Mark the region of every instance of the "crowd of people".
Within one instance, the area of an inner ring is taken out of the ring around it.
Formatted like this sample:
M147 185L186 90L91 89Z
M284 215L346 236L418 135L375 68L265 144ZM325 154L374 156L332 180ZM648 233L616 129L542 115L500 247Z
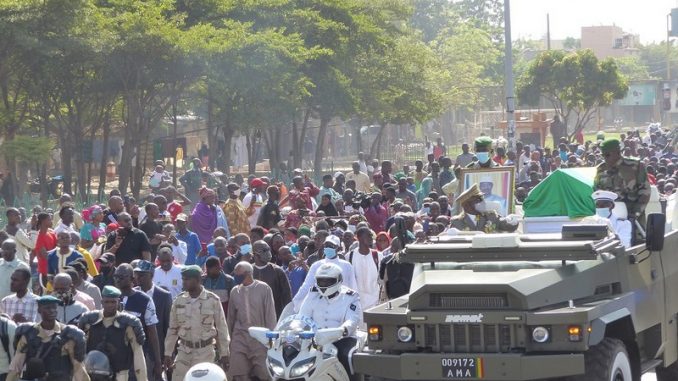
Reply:
M630 165L635 185L609 179L598 176L599 186L626 201L645 203L651 183L666 197L674 192L678 181L677 162L670 133L652 124L646 133L634 131L612 140L599 136L596 141L571 144L563 140L555 150L519 143L510 151L505 140L481 136L471 145L463 144L461 154L448 156L443 143L431 144L427 158L396 169L390 161L379 162L361 154L348 171L324 175L318 185L300 170L279 170L269 177L234 177L208 172L198 158L180 179L183 192L169 185L172 179L159 161L149 179L149 193L142 201L113 190L106 204L75 210L70 196L62 195L56 212L35 208L30 216L22 209L9 208L6 212L7 224L0 233L0 343L0 379L85 380L96 376L96 365L87 364L86 353L104 354L110 374L117 380L182 380L190 367L201 362L218 362L233 380L267 379L266 348L251 338L246 330L254 325L273 329L280 316L291 312L310 313L315 320L341 326L347 320L336 316L355 316L346 324L347 336L354 335L361 311L408 292L414 266L399 260L399 253L406 245L455 230L516 231L520 219L487 209L488 191L481 183L460 191L459 179L462 168L516 167L515 201L519 204L540 181L558 168ZM338 295L342 301L323 305L319 294L329 300Z

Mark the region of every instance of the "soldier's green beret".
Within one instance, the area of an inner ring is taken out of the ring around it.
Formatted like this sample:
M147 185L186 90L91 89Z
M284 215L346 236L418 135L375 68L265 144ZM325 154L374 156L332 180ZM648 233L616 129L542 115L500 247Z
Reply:
M621 145L619 140L611 138L612 139L607 139L603 141L600 145L601 151L605 152L608 151L615 150L619 150Z
M181 271L182 276L191 277L201 277L202 273L202 269L199 266L195 265L191 265L183 268Z
M103 288L102 293L102 297L105 298L120 298L121 294L121 291L117 288L113 286L109 285L108 285Z
M299 236L309 236L310 238L312 231L311 233L311 228L307 225L302 225L298 228L298 232Z
M475 149L482 148L491 148L493 144L493 142L491 138L486 136L483 136L476 138L474 142Z
M394 175L395 179L399 181L400 180L404 178L406 178L406 177L405 173L401 171L402 172L398 172Z
M51 295L46 295L39 298L38 298L37 302L39 306L54 304L57 304L61 302L61 300Z

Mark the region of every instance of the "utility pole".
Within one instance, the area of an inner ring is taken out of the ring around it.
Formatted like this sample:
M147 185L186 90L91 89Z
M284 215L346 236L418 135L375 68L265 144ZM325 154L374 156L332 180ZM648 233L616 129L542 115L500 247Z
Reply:
M510 15L510 0L504 0L504 12L505 34L505 77L504 81L506 98L507 134L510 150L512 150L515 146L515 118L514 114L515 108L514 82L513 71L511 30Z
M551 50L551 46L550 27L550 16L548 12L546 16L547 31L546 35L547 43L547 50Z

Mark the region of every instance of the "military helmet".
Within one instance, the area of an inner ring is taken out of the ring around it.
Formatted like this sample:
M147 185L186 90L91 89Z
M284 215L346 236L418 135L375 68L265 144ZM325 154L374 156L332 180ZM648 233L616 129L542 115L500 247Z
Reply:
M85 368L92 381L105 381L112 380L113 374L108 357L102 352L97 350L93 350L88 352L85 358L84 363Z

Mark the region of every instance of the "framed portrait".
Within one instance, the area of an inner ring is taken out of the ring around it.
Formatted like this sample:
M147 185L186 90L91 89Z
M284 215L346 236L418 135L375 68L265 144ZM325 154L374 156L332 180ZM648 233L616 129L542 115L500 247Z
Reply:
M460 182L460 193L471 187L474 184L478 184L489 209L494 210L503 217L514 212L515 167L500 167L476 169L466 168L462 169Z

